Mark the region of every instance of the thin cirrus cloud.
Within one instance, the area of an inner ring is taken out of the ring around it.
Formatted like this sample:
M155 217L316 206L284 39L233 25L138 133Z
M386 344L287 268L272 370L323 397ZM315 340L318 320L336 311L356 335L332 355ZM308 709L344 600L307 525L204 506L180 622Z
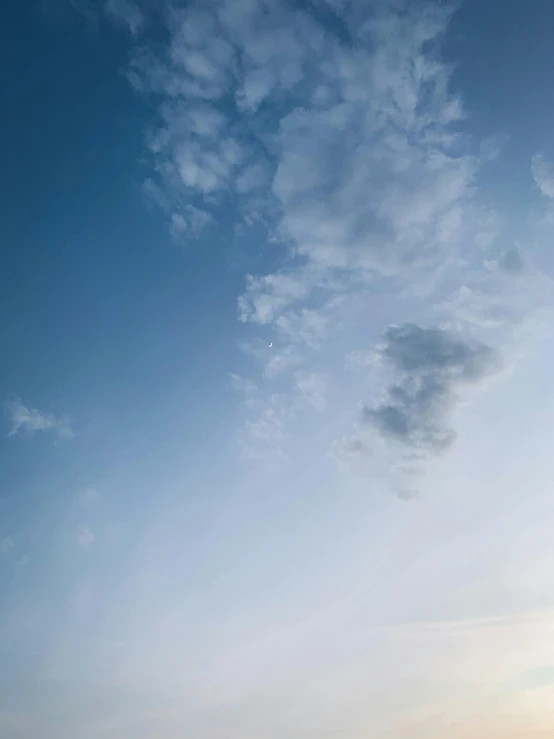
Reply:
M71 438L73 435L73 431L67 420L25 405L19 398L6 403L6 413L10 426L8 436L12 437L21 434L27 434L31 435L38 432L50 432L62 438Z

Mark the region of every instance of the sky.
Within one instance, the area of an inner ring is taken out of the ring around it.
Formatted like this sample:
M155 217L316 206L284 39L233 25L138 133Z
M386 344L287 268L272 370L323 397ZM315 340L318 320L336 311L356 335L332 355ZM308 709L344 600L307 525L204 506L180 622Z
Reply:
M433 0L27 0L2 6L1 120L0 385L0 734L3 739L178 739L324 739L545 739L554 735L554 522L551 377L554 360L554 161L552 84L554 7L546 0L522 3Z

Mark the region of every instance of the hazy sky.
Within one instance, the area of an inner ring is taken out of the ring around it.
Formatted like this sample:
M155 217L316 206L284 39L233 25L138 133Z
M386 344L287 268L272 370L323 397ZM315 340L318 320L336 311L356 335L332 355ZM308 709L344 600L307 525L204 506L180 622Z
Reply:
M442 2L438 0L39 0L11 0L2 6L1 110L0 399L4 405L0 450L0 734L3 739L287 739L545 739L554 735L554 542L553 367L554 92L554 5L548 0Z

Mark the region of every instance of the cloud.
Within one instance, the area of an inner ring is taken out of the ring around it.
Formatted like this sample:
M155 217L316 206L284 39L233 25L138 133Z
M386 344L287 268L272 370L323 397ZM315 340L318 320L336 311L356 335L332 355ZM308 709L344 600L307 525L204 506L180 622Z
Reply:
M545 197L550 199L554 199L554 163L546 161L542 154L535 154L532 159L532 172L535 183Z
M11 536L6 536L0 543L0 553L4 554L8 552L9 550L13 548L13 540Z
M38 431L50 431L57 434L61 438L72 438L73 432L67 420L59 418L49 413L44 413L36 409L30 408L24 405L18 398L13 401L6 403L6 412L11 425L8 436L14 436L22 432L32 434Z
M95 535L88 526L82 526L77 537L77 540L80 546L84 549L88 549L94 543L95 539Z
M401 444L426 453L438 454L447 449L454 441L455 433L449 423L453 408L458 398L457 391L466 386L479 382L499 368L499 358L492 348L476 341L471 342L451 332L435 328L424 328L414 324L400 325L387 328L381 350L382 360L392 369L394 380L388 387L386 400L374 407L366 407L363 414L364 422L372 427L383 436Z

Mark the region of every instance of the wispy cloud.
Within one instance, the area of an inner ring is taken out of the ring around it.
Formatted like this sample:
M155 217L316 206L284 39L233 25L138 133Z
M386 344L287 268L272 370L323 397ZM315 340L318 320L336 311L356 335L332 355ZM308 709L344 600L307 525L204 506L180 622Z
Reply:
M73 432L67 420L25 405L18 399L6 403L6 412L10 424L9 436L14 436L20 433L24 433L31 434L42 431L55 433L62 438L69 438L73 436Z

